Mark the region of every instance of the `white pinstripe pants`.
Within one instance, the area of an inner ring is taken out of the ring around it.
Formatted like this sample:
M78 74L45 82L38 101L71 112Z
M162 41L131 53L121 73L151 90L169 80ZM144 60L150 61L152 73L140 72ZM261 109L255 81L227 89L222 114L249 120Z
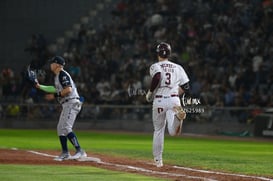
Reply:
M75 99L74 99L62 104L62 111L60 115L59 120L57 127L57 130L58 136L67 136L68 133L72 132L72 129L77 116L81 109L82 105L82 104L79 100Z
M173 111L173 107L176 106L181 106L180 100L179 97L169 97L171 96L164 97L164 96L161 98L155 98L153 102L153 107L152 114L154 131L153 138L153 154L154 158L158 160L162 160L162 155L164 147L164 136L166 124L167 124L169 134L172 136L176 135L176 132L180 125L181 127L182 121L179 121L175 116L175 112Z

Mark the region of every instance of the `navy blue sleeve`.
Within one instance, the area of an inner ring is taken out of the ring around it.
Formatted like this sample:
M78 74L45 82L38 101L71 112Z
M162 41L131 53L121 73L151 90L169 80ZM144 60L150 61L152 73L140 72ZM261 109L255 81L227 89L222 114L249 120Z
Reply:
M59 75L59 79L60 83L62 86L64 88L68 86L72 86L71 82L71 78L70 77L66 72L62 71L61 71Z

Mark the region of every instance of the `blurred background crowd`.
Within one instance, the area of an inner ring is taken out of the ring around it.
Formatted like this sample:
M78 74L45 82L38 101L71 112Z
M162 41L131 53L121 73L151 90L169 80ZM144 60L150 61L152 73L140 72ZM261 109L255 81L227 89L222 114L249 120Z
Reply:
M85 97L86 104L147 104L143 95L148 90L150 81L149 72L149 66L156 61L154 46L164 40L172 45L172 55L171 60L182 65L190 77L191 91L191 97L200 98L202 105L219 106L244 106L273 107L273 73L272 69L273 57L273 4L271 0L188 0L119 0L108 14L112 21L106 23L102 22L95 27L87 23L82 23L75 36L71 37L63 46L53 53L49 51L45 31L41 34L33 34L30 44L24 50L30 57L32 66L38 70L38 77L41 84L53 85L53 76L49 71L47 60L54 54L58 53L65 57L67 61L65 68L72 76L78 87L80 94ZM43 92L38 91L25 82L22 75L24 71L16 73L10 68L3 68L1 72L0 88L1 96L1 101L12 101L15 96L22 102L44 102Z

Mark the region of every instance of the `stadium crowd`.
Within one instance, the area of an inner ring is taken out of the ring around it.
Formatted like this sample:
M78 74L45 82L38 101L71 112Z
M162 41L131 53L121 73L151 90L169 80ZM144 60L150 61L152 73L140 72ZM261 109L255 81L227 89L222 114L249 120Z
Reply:
M200 98L201 104L215 106L253 106L268 107L273 106L273 73L272 69L273 55L273 8L271 0L196 0L121 0L111 12L112 23L102 24L96 28L90 25L82 25L77 37L72 38L61 51L68 63L65 68L70 72L78 86L80 94L84 96L87 103L94 104L147 104L143 95L149 86L149 66L155 61L154 46L161 41L165 41L171 44L173 53L171 60L180 63L184 67L190 78L191 88L191 97ZM2 69L1 76L1 86L2 100L11 95L19 95L24 102L29 96L36 102L43 102L43 93L31 88L25 91L24 80L13 74L12 69ZM38 66L42 65L46 66L44 60L51 56L50 53L35 49L27 49L32 55ZM45 70L39 74L39 81L44 84L52 84L52 75Z

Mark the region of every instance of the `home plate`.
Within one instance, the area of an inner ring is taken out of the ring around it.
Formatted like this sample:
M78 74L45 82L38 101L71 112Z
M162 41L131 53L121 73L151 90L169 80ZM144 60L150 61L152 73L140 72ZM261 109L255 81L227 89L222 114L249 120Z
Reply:
M83 157L76 160L79 161L88 161L100 163L101 161L101 159L100 158L92 157Z

